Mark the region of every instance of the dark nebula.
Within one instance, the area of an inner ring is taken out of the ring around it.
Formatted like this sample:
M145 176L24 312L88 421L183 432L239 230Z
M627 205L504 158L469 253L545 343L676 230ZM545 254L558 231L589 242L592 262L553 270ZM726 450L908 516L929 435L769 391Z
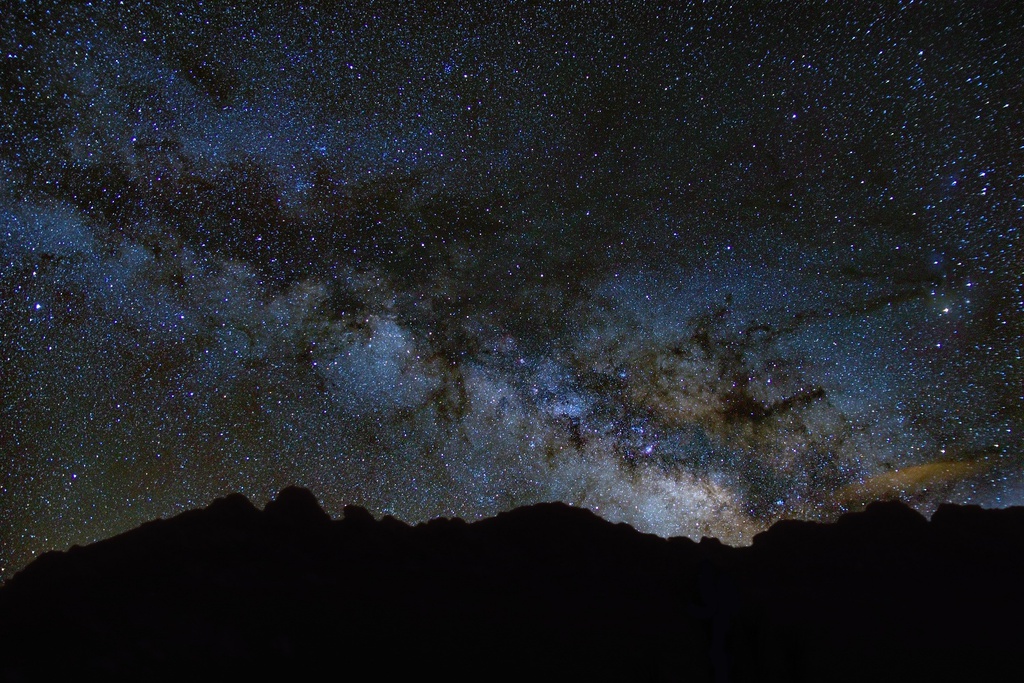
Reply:
M43 551L96 540L238 491L261 506L287 484L307 486L332 516L351 503L413 523L441 515L476 519L536 501L562 501L658 535L712 536L742 544L780 518L829 519L876 499L899 498L927 515L942 501L997 507L1024 503L1024 255L1020 244L1024 215L1024 6L1016 2L946 3L903 1L881 9L850 3L436 2L290 3L20 3L0 20L0 576L9 576Z

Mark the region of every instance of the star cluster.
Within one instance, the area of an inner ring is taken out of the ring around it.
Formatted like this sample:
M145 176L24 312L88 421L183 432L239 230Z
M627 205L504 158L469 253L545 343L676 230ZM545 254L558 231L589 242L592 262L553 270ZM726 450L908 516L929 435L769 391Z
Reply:
M781 517L827 519L876 498L899 497L927 512L943 500L997 506L1023 503L1024 343L1024 104L1022 97L1024 7L1012 2L948 4L906 0L883 11L853 3L502 3L358 2L346 7L253 3L22 3L3 17L0 62L0 574L8 576L41 552L95 540L238 490L261 504L289 483L309 487L333 515L350 503L414 522L441 515L476 518L537 501L562 500L659 535L712 535L739 544Z

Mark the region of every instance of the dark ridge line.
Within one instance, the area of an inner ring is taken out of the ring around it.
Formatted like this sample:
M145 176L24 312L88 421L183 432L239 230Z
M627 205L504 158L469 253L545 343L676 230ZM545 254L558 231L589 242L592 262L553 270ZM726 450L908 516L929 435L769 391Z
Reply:
M446 680L679 680L724 681L1003 680L1002 672L1016 667L1023 628L1011 618L1024 610L1024 508L984 509L977 506L941 505L930 520L901 502L875 502L832 523L784 520L754 537L752 545L732 548L715 539L661 538L562 503L539 503L473 522L440 518L412 526L388 516L376 519L363 507L347 506L341 519L331 520L308 489L288 487L260 511L240 493L218 498L207 507L152 522L88 546L44 554L0 587L0 681L115 680L287 680L298 678L393 680L441 676Z

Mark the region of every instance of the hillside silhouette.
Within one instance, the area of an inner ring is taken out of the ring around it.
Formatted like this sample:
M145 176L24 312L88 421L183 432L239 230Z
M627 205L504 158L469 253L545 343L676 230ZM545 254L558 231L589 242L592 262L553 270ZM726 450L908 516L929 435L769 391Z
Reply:
M306 489L285 488L262 512L237 493L168 520L159 520L93 545L43 555L0 588L0 680L474 680L766 681L999 680L1019 667L1024 566L1024 508L989 510L968 506L941 506L930 521L901 503L876 503L829 524L785 520L756 537L751 547L731 548L714 540L662 539L557 502L521 508L476 523L441 519L414 526L386 517L377 521L362 507L346 507L343 519L332 521Z

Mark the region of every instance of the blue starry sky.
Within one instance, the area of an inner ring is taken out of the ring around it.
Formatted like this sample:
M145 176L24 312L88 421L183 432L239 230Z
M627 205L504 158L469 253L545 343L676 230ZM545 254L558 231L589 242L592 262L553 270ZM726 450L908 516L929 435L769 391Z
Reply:
M360 1L346 5L190 2L16 3L0 20L0 575L9 576L43 551L90 542L239 490L260 505L289 483L309 487L332 515L351 503L412 522L443 515L474 519L538 501L561 500L660 535L714 536L741 544L780 518L829 519L879 498L901 498L926 513L944 501L998 506L1024 504L1024 253L1024 6L1017 2L751 3L548 2L450 3Z

